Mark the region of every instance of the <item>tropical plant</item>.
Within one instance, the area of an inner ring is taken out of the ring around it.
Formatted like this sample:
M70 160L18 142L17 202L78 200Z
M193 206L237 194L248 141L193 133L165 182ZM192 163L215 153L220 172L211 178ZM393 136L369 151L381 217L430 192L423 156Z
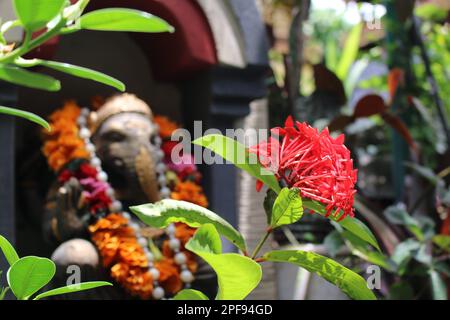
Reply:
M46 258L34 256L27 256L20 258L15 249L7 239L0 235L0 248L10 266L7 272L7 277L8 287L4 288L0 290L0 301L4 298L6 293L10 290L18 300L28 300L41 289L49 283L55 275L56 269L54 262ZM79 283L62 287L39 293L32 300L37 300L58 295L83 291L104 286L112 286L111 283L103 281L94 281L90 282Z
M27 70L32 67L41 66L78 77L96 81L113 87L121 91L125 91L125 85L120 81L103 73L83 67L56 61L50 61L39 59L25 59L25 55L56 36L85 30L140 32L173 32L173 28L165 21L146 12L124 8L110 8L97 10L82 14L90 0L80 0L73 4L67 0L12 0L17 20L0 22L0 79L14 84L49 91L58 91L61 87L60 82L52 77ZM49 129L48 123L40 117L32 113L0 105L0 113L22 117L39 124ZM10 30L17 27L23 28L24 34L24 40L17 48L14 43L7 43L5 34Z
M378 243L369 229L359 220L339 212L334 215L329 215L330 210L317 201L302 199L297 188L281 188L275 175L252 158L248 148L234 140L220 135L213 134L197 139L193 143L207 148L248 173L269 187L264 205L267 215L267 229L256 247L250 255L244 237L226 221L212 211L191 203L167 199L153 204L147 204L131 207L130 210L149 226L162 228L174 222L181 222L198 229L191 240L186 244L186 248L207 262L218 275L218 291L216 300L243 299L259 284L263 273L260 264L267 261L291 263L316 274L337 286L352 299L376 299L374 293L368 288L365 280L361 276L333 260L315 253L298 250L287 250L271 251L260 254L261 248L272 231L282 226L291 224L301 220L305 208L311 210L335 222L364 243L368 243L379 250ZM185 289L176 295L174 299L195 299L204 300L208 298L202 293L192 289ZM223 253L220 236L225 237L239 249L240 253Z

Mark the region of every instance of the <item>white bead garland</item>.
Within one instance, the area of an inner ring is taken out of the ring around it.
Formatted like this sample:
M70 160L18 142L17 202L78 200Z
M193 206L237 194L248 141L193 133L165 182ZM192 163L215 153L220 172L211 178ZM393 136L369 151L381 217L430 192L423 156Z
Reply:
M147 238L141 236L139 223L133 222L131 216L128 212L122 211L123 207L120 201L115 199L115 192L108 183L108 175L101 169L101 160L97 157L96 152L95 145L90 141L91 133L87 127L88 119L90 112L88 108L82 108L79 116L77 120L79 127L79 137L84 140L86 149L90 154L90 164L98 170L97 179L106 183L109 185L106 194L111 198L112 202L108 209L112 212L121 212L122 216L129 221L128 224L135 232L138 243L144 250L148 263L150 273L153 279L154 287L152 294L153 298L159 300L165 297L165 290L160 286L158 281L160 274L159 270L153 266L154 256L152 252L148 249L149 244ZM186 255L180 251L180 241L176 236L176 229L173 223L167 227L165 231L169 239L169 246L175 253L174 258L175 262L179 265L181 269L180 278L188 289L194 280L194 275L188 269ZM166 167L163 161L164 157L164 153L161 148L162 140L159 135L155 139L155 146L158 150L156 154L158 161L156 168L161 199L169 198L171 191L167 186L166 175ZM155 125L156 129L159 130L159 126Z

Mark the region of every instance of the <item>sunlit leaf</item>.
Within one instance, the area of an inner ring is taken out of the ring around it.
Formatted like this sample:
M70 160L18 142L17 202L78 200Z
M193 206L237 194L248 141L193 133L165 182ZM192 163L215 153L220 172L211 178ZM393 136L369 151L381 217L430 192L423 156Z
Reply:
M372 291L368 288L365 279L359 275L335 261L331 259L312 252L308 252L299 250L285 250L281 251L274 251L266 253L263 258L269 261L278 262L284 262L294 264L305 269L310 272L314 273L340 288L348 296L353 299L360 300L376 300L376 298Z
M363 28L363 23L357 23L352 29L348 35L343 50L338 66L336 70L336 75L343 81L347 76L350 68L356 59L359 49L360 41Z
M49 76L32 72L18 67L8 65L4 65L0 64L0 79L15 84L27 87L49 91L56 91L60 90L61 86L59 81Z
M276 199L273 205L272 211L272 215L270 225L273 229L284 225L288 225L296 222L302 217L303 213L302 200L299 194L300 190L296 188L288 189L290 188L283 188Z
M379 251L381 250L375 237L368 227L362 222L356 218L347 216L347 217L340 221L338 221L339 225L353 234L357 237L371 245ZM326 212L325 206L316 201L311 200L307 199L303 199L303 206L315 212L325 216ZM327 218L337 222L338 218L331 215Z
M219 134L210 134L197 139L191 143L202 146L214 152L237 167L245 171L257 179L261 181L277 193L279 193L281 189L276 178L273 173L261 166L257 160L257 157L252 157L247 148L239 142Z
M28 120L36 123L40 125L50 131L50 127L49 123L39 116L29 112L13 108L6 107L2 106L0 106L0 113L19 117L24 118Z
M450 236L448 235L437 235L432 238L433 243L435 244L442 249L450 253Z
M92 289L105 286L112 286L112 284L108 282L102 281L94 281L92 282L87 282L76 284L70 285L63 287L47 291L36 296L33 300L37 300L48 297L53 296L70 293L73 293Z
M191 289L184 289L179 292L174 296L173 300L209 300L207 296L201 292L197 290Z
M162 228L166 227L171 223L178 222L182 222L192 227L197 228L204 224L213 224L219 233L235 244L238 248L245 252L246 248L245 241L241 234L222 218L213 212L198 205L184 201L180 201L169 199L165 199L158 202L130 207L130 210L140 218L146 224L156 228Z
M149 13L137 10L124 8L108 8L93 11L81 16L80 21L80 25L81 29L108 31L149 32L150 33L161 32L173 32L175 29L164 20Z
M227 253L223 254L218 251L217 243L220 242L219 234L212 224L206 224L200 227L185 247L199 256L210 265L217 275L219 289L216 300L242 300L258 285L262 277L262 273L261 266L253 260L247 257L233 253Z
M21 23L26 30L31 31L35 31L42 28L50 21L61 12L67 2L64 0L13 0L14 8L16 14Z
M19 257L16 251L9 241L7 239L0 235L0 248L2 251L6 259L10 266L14 264L18 259L19 261Z
M125 87L124 83L112 77L98 71L74 65L53 61L49 61L41 60L38 64L52 69L72 75L77 77L91 80L108 85L117 89L121 91L125 91Z
M54 275L56 270L55 264L50 259L33 256L27 256L16 261L9 269L7 275L8 284L17 299L22 300L27 299L36 292L50 282Z
M444 281L438 272L432 269L429 269L429 274L431 282L432 293L434 301L435 300L446 300L448 299L447 292L447 287Z

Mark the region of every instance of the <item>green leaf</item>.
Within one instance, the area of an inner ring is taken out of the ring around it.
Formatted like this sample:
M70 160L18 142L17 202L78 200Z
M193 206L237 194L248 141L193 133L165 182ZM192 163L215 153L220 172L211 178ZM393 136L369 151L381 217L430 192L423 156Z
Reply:
M409 231L418 239L421 241L424 239L424 235L421 229L418 221L412 217L403 209L396 206L389 206L383 213L389 222L393 224L406 226Z
M184 201L180 201L169 199L165 199L153 204L152 203L130 207L130 210L135 214L145 223L156 228L163 228L174 222L182 222L192 227L197 228L205 224L209 223L214 225L219 233L228 239L244 252L246 252L246 248L245 241L241 234L222 218L213 212L200 206Z
M51 129L49 123L39 116L29 112L13 108L6 107L2 106L0 106L0 113L19 117L24 118L28 120L38 124L50 131Z
M344 242L342 238L340 233L336 230L334 230L328 234L325 238L323 242L324 245L327 251L332 257L336 257L337 254L344 244Z
M258 161L256 155L251 155L246 147L239 142L219 134L210 134L197 139L192 142L194 144L199 145L211 150L233 164L237 167L245 171L257 179L261 181L278 194L281 190L281 189L276 178L273 173L261 166Z
M336 221L339 219L331 215L328 218L336 222L345 229L354 234L355 236L368 243L381 252L381 250L375 237L368 227L362 222L356 218L347 216L347 217L340 221ZM303 199L303 206L325 217L326 211L325 206L316 201L308 199Z
M269 225L271 224L272 214L272 209L275 201L277 197L277 193L275 193L272 189L268 189L266 195L265 199L264 197L263 205L266 215L267 225Z
M372 291L368 288L365 279L359 275L335 261L331 259L312 252L308 252L299 250L287 250L283 251L274 251L266 253L264 256L265 260L276 262L284 262L294 264L305 269L310 272L314 273L340 288L348 296L353 299L360 300L376 300L376 298Z
M288 189L290 188L283 188L276 199L273 206L271 222L270 226L274 229L283 225L288 225L296 222L302 217L303 213L302 200L299 194L300 190L296 188Z
M56 270L55 264L50 259L33 256L28 256L20 259L13 264L8 271L7 276L8 283L16 298L20 300L25 300L27 299L36 292L50 282L54 275Z
M186 244L186 248L199 256L211 266L217 274L219 290L216 299L219 300L242 300L258 285L262 277L262 273L261 266L250 258L234 253L229 253L223 254L219 253L217 244L220 240L219 234L213 225L207 224L200 227L194 235L192 239Z
M7 288L2 288L0 291L0 301L4 299L6 295L6 294L9 290L9 287L5 287Z
M440 248L450 253L450 236L446 235L437 235L432 238L433 243L439 247Z
M184 289L179 292L174 296L173 300L209 300L207 296L201 292L197 290L191 289Z
M59 81L49 76L28 71L24 69L17 67L8 65L4 65L0 64L0 79L14 84L28 87L38 89L49 91L56 91L60 90L61 86Z
M23 27L28 31L35 31L42 28L62 11L66 3L66 0L13 0L14 8L15 12Z
M446 285L444 281L438 272L430 268L429 273L431 283L433 299L436 300L447 300L447 290Z
M356 58L358 53L359 49L360 40L363 28L363 23L359 23L353 27L348 36L345 43L339 64L336 71L336 74L343 82L346 78L349 70Z
M407 265L412 258L416 255L422 245L416 240L411 238L397 245L391 257L393 261L397 266L397 271L401 276L405 271Z
M149 13L133 9L119 8L109 8L105 9L102 9L90 12L80 17L80 25L81 29L108 31L146 32L150 33L163 32L173 32L175 29L164 20Z
M125 91L125 87L124 83L112 77L100 72L83 67L55 61L50 61L40 60L38 64L52 69L72 75L77 77L91 80L108 85L117 89L122 92Z
M2 251L6 259L10 266L12 266L15 262L19 260L19 257L16 251L12 245L7 239L0 235L0 248Z
M102 281L93 281L91 282L87 282L76 284L66 286L47 291L36 296L33 300L37 300L48 297L53 296L70 293L74 293L76 292L88 290L104 286L112 286L112 284L108 282Z

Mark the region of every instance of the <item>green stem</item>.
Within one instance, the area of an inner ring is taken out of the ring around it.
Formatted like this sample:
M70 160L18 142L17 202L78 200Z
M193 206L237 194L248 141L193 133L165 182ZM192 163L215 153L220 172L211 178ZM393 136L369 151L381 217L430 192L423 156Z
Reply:
M260 240L258 244L253 252L252 257L250 258L255 259L257 255L261 249L267 239L271 233L272 231L273 230L269 227L265 234Z
M60 30L64 27L66 23L66 19L62 18L60 20L54 27L43 34L32 40L26 45L24 44L15 50L0 58L0 63L9 63L15 60L16 58L21 56L41 45L55 36L59 34Z

